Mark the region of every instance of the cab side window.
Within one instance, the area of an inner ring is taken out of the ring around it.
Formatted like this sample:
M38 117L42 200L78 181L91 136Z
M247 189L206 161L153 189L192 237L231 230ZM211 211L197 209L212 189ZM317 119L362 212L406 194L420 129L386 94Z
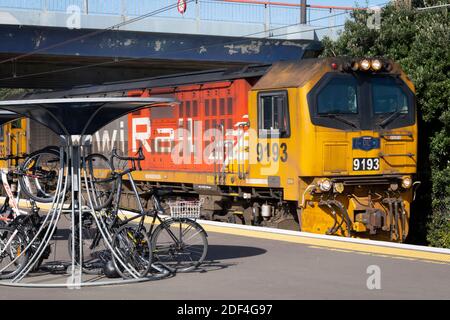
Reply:
M266 92L258 94L258 119L259 137L264 138L286 138L290 136L289 116L288 107L288 96L286 91L279 91L275 92Z

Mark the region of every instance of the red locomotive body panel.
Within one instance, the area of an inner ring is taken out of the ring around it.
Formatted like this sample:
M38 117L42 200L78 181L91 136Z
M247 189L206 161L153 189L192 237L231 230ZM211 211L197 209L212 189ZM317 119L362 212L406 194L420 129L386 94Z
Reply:
M146 159L142 164L143 170L159 170L201 172L214 172L214 154L211 150L210 144L218 133L212 129L223 130L225 139L232 141L237 129L237 123L248 122L248 93L252 85L246 79L239 79L233 81L217 82L198 85L186 85L173 88L159 88L143 91L129 92L130 96L149 96L153 95L174 97L180 103L170 106L162 106L145 109L132 113L128 118L128 134L129 148L134 152L141 143Z

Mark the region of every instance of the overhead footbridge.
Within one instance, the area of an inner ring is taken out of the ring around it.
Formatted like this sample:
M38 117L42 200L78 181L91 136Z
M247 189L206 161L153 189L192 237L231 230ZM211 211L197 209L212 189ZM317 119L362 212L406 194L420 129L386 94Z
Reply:
M316 56L323 50L313 26L300 24L300 7L279 4L269 5L263 2L235 1L186 1L186 9L181 13L176 1L137 1L133 0L119 1L81 0L49 1L20 1L0 0L0 87L17 88L63 89L86 85L216 69L241 67L249 65L268 64L283 60L296 60Z

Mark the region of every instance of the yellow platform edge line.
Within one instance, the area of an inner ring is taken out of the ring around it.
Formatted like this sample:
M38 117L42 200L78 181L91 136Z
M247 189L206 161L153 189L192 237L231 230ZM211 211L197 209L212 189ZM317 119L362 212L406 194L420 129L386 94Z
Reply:
M324 239L311 238L294 235L288 235L272 233L262 231L250 230L235 229L228 227L221 227L217 226L203 225L206 231L242 236L264 239L273 240L316 246L338 249L377 254L410 258L422 260L436 261L450 263L450 255L430 252L417 251L408 249L381 247L374 245L361 244L336 241Z

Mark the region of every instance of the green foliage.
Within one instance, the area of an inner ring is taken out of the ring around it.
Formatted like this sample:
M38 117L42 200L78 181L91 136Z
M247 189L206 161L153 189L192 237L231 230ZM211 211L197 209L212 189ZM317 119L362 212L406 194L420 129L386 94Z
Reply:
M11 99L12 99L15 97L20 96L25 93L26 93L26 90L22 89L14 89L0 88L0 100Z
M423 1L414 0L412 9L391 4L385 7L382 12L381 28L377 30L371 29L367 26L367 20L370 13L360 11L354 14L352 19L346 22L344 29L335 41L327 38L323 41L325 48L323 56L341 55L358 57L367 56L381 56L393 59L399 63L412 80L416 88L420 135L419 144L420 152L418 178L423 182L415 209L413 220L419 233L413 241L426 238L431 245L450 248L450 16L449 9L438 9L419 11L419 7L443 4L448 4L450 1L434 0Z
M427 238L432 245L438 247L448 247L450 243L450 222L448 214L448 210L439 210L435 209L431 218L429 225L429 232Z

